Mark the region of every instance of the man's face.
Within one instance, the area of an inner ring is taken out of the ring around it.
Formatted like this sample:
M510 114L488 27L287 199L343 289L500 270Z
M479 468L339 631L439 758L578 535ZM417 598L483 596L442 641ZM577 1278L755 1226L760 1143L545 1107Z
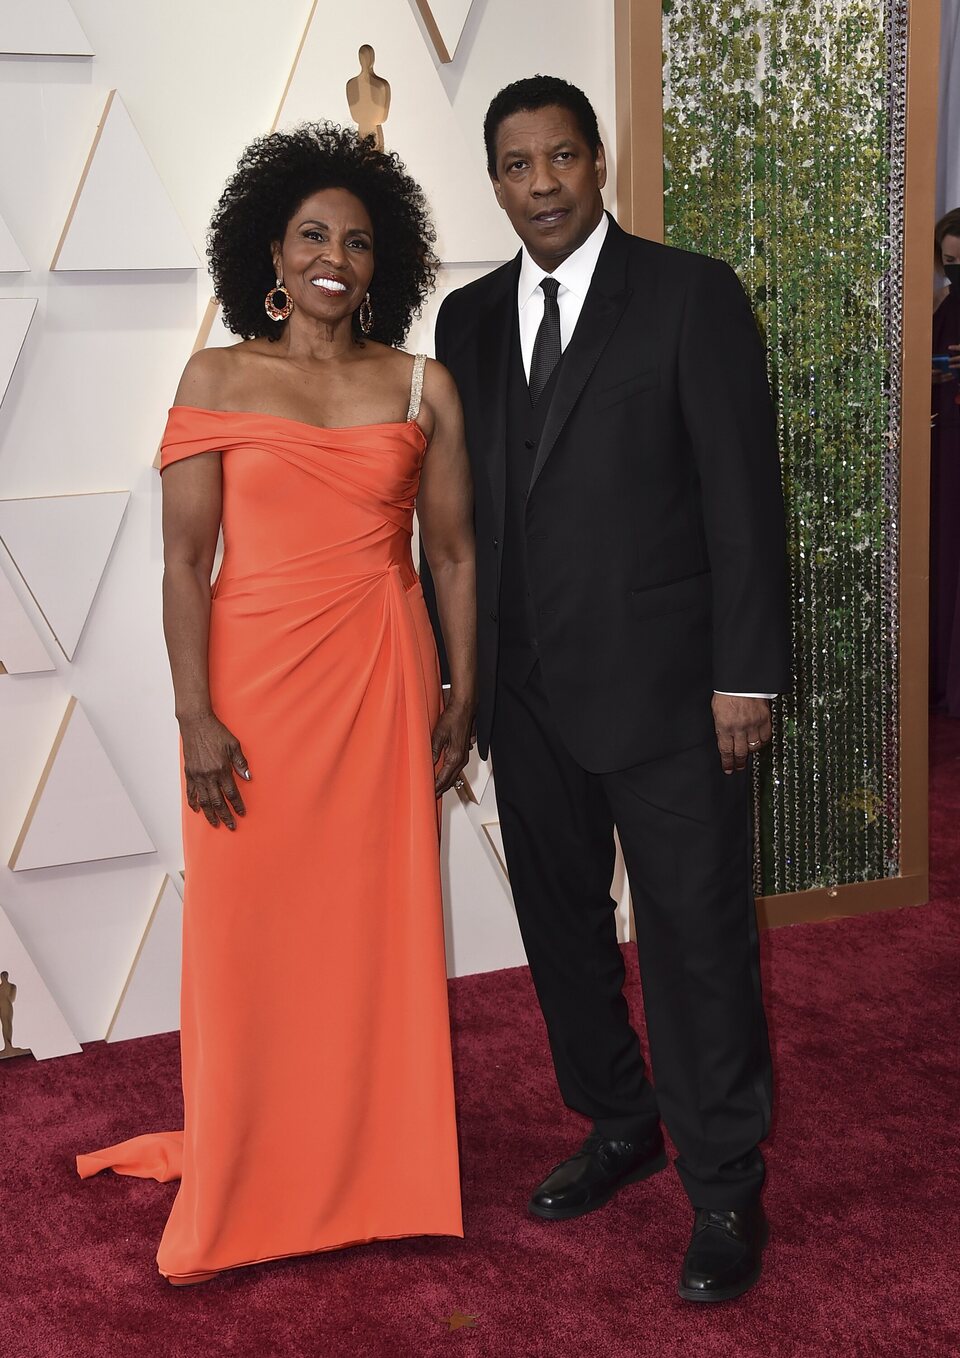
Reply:
M573 113L561 107L550 106L540 109L516 112L501 123L496 134L496 174L491 178L499 204L506 212L512 225L534 261L547 272L552 272L590 236L603 215L601 191L606 181L605 153L601 144L594 155L585 140Z

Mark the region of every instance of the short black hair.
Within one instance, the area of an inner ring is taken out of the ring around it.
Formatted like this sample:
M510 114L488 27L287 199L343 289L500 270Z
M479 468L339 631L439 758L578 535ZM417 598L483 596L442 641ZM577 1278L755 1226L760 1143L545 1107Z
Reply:
M276 282L270 245L283 239L290 220L303 200L324 189L341 188L353 193L366 207L373 225L375 270L370 289L373 324L369 338L390 345L400 345L434 285L438 263L433 249L436 237L423 193L396 154L378 151L373 139L331 122L319 122L260 137L246 148L219 201L209 229L207 255L226 327L243 338L278 338L286 327L267 318L263 298ZM364 337L355 314L353 331L359 340Z
M514 82L502 89L491 101L484 120L484 134L488 172L496 179L496 136L503 121L518 112L556 106L568 110L577 120L581 132L594 156L602 144L595 110L582 90L560 77L538 75Z

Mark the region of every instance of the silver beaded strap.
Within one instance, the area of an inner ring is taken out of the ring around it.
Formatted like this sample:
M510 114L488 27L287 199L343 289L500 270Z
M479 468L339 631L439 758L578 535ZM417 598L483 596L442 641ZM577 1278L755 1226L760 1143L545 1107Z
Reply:
M408 422L415 420L419 413L421 404L426 354L417 354L414 360L409 407L407 417Z

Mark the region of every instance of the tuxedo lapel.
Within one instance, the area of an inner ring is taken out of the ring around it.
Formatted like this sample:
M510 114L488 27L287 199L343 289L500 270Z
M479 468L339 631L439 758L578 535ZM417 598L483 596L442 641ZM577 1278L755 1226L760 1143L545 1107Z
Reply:
M480 400L488 414L485 423L485 447L481 450L490 480L498 537L502 535L505 511L507 396L508 390L508 367L513 336L512 329L518 324L516 295L520 264L519 255L511 267L505 269L497 279L497 287L478 326L478 373Z
M531 489L537 480L582 392L630 300L626 277L629 238L611 218L609 229L572 338L565 353L557 384L545 422L531 478Z

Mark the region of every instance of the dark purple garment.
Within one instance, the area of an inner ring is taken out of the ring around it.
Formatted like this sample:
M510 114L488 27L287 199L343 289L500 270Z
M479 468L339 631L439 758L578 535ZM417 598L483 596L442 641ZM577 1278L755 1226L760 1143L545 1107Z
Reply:
M956 399L960 393L960 380L932 386L930 566L930 700L932 709L960 719L960 407ZM960 344L960 293L953 289L933 314L933 354L947 354L949 344Z

